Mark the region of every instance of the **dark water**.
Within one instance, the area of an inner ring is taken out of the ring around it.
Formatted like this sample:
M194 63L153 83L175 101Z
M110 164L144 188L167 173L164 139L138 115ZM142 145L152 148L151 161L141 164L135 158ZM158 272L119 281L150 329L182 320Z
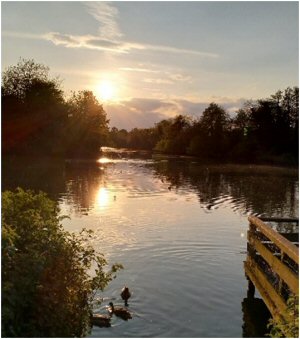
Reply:
M105 307L111 299L116 304L121 304L120 291L125 284L134 292L129 302L129 308L133 314L133 319L127 322L113 317L111 328L106 329L94 327L90 337L235 337L263 335L253 330L252 317L252 306L247 299L247 284L243 268L246 252L247 215L252 214L283 217L298 217L298 172L290 169L253 166L221 165L206 166L192 160L164 159L131 159L120 156L113 160L100 163L78 162L57 162L46 160L7 160L2 166L2 189L12 189L17 186L43 190L59 202L62 214L67 214L72 218L63 222L67 230L78 231L84 227L94 230L95 236L92 241L95 248L103 252L110 263L121 262L125 267L100 297L105 300L96 311L106 313ZM255 299L256 310L261 300ZM257 331L262 330L259 324Z

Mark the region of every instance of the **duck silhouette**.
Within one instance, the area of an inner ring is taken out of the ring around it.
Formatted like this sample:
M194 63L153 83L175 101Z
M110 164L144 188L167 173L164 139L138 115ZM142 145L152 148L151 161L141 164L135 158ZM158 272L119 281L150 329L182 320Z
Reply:
M109 315L93 314L91 318L91 322L93 326L94 325L100 327L111 327L111 322L110 324L111 319L111 315Z
M125 304L125 306L128 306L127 300L128 302L128 300L131 296L131 294L128 287L127 286L123 286L125 287L123 288L120 295L123 300L124 300Z
M122 307L116 306L116 308L112 302L110 302L109 305L110 306L108 310L111 316L114 314L118 317L119 317L126 321L129 319L132 319L132 316L130 312L126 309Z

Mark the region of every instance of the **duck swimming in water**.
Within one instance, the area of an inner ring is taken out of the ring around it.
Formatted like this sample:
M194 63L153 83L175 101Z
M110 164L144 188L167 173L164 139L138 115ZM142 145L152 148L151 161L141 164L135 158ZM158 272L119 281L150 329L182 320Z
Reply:
M111 322L110 324L111 318L111 316L98 314L94 314L93 316L92 314L91 321L92 325L94 325L100 327L111 327Z
M109 311L110 315L116 314L115 315L118 317L122 318L122 319L127 321L128 319L132 319L132 316L130 312L126 309L122 307L117 306L117 307L114 306L112 302L110 302L109 305L110 306Z
M126 285L122 290L121 294L120 294L125 303L125 306L128 306L127 300L128 302L128 300L131 296L131 294L128 287Z

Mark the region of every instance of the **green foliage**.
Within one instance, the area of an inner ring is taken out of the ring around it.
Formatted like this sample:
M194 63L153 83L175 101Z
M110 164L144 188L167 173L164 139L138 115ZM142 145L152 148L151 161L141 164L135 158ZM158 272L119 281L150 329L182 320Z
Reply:
M49 81L49 69L47 66L37 63L32 60L21 59L16 66L10 66L3 72L2 77L2 95L7 96L14 96L20 98L24 98L27 92L35 82L41 82L45 83ZM50 80L51 82L55 82L55 80Z
M90 316L92 309L92 302L97 290L103 290L108 283L114 278L116 271L123 266L115 265L109 270L104 270L107 263L102 254L98 253L87 243L93 233L84 229L78 236L64 231L60 223L59 210L57 204L48 198L45 193L35 194L31 191L26 191L19 189L15 192L6 191L2 195L2 336L7 337L81 337L88 333L90 326ZM93 270L94 274L89 273Z
M160 136L156 128L134 128L129 132L124 129L119 130L115 127L112 127L109 134L108 144L113 147L124 148L128 148L144 150L152 150L158 141Z
M78 93L74 93L67 103L68 109L68 122L65 133L65 141L67 149L67 154L70 156L82 157L83 156L97 156L100 151L100 147L107 143L108 133L108 122L106 114L103 108L91 91L79 91Z
M227 138L227 134L229 123L229 116L223 108L215 103L211 103L204 111L200 119L195 125L194 132L189 145L188 152L189 154L196 155L206 158L222 158L226 152Z
M48 67L41 64L36 63L32 60L22 60L15 66L8 67L2 74L2 105L3 141L3 148L4 152L9 152L16 149L19 153L46 153L53 152L57 148L59 143L57 138L61 132L67 115L62 91L60 88L60 83L58 79L50 78Z
M7 68L2 75L2 113L3 135L3 152L9 154L13 153L31 155L46 155L88 157L97 157L101 146L107 143L108 129L108 120L102 106L90 91L81 91L73 94L69 100L65 100L64 94L60 87L60 80L49 77L49 68L32 60L20 60L19 64Z
M282 338L286 337L291 338L299 338L299 296L290 296L287 303L287 308L284 316L290 320L286 321L281 318L276 320L272 319L270 320L268 326L271 330L269 336L273 338Z
M157 143L154 149L156 151L164 153L179 154L185 154L189 141L188 133L190 129L191 125L190 117L179 115L174 118L168 120L164 120L155 126L157 130L161 135L160 139Z

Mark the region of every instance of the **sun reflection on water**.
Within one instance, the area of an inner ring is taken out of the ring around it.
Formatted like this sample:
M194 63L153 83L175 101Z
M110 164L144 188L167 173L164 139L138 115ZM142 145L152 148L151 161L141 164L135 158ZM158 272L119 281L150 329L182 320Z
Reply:
M104 187L100 187L100 188L97 193L96 199L97 205L101 208L106 207L109 203L109 191Z
M111 159L110 159L106 157L101 157L103 158L98 159L98 162L102 164L105 164L111 162Z

